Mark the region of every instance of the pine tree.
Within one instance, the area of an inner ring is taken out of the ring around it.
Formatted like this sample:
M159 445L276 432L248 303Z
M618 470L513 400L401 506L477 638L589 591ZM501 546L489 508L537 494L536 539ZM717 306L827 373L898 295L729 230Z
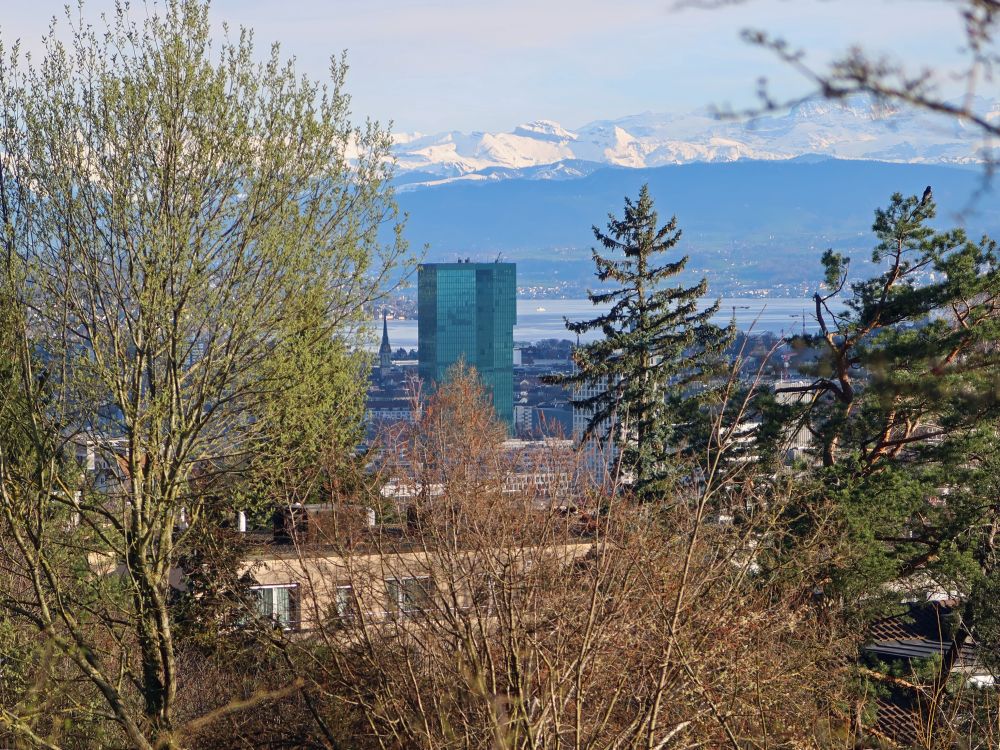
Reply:
M800 417L814 437L816 494L820 501L834 500L854 557L849 565L833 573L830 588L867 601L888 582L918 577L922 581L948 581L949 588L966 593L1000 561L1000 507L997 503L999 454L996 437L1000 410L1000 347L1000 258L993 240L970 241L961 229L939 231L930 226L937 209L929 190L922 197L894 194L888 207L875 211L873 264L881 270L870 278L847 284L849 259L829 250L823 256L826 292L814 296L819 333L793 342L817 353L808 385L777 387L777 393L803 394ZM846 307L838 310L832 299L847 289Z
M661 227L647 186L642 186L637 202L626 197L624 215L620 220L610 213L606 232L594 226L594 235L607 254L592 249L598 281L612 283L610 290L588 291L588 297L595 306L611 305L609 310L588 321L565 323L569 331L578 334L601 330L601 339L577 348L574 354L575 370L571 375L551 376L547 382L590 387L594 394L572 400L574 405L591 412L583 440L615 438L622 449L621 468L632 477L632 488L637 495L648 499L663 488L669 474L668 457L684 448L684 423L689 423L710 389L710 380L718 371L719 355L732 339L733 327L724 329L709 322L719 309L719 302L700 310L699 301L708 287L704 279L692 287L664 285L684 270L688 257L659 260L675 251L681 237L675 217Z

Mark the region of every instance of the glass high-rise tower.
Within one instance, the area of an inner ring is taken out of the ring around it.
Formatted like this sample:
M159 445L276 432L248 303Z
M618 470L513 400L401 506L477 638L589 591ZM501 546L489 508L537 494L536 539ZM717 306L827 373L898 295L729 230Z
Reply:
M516 321L516 266L512 263L459 263L422 264L418 270L418 349L420 378L429 386L443 380L449 368L461 359L476 370L493 403L497 414L510 427L513 423L513 328Z

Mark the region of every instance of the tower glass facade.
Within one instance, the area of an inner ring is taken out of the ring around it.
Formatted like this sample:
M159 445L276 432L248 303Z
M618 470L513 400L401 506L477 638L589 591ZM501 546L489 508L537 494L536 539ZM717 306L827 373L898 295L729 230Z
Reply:
M516 321L516 266L512 263L449 263L420 265L418 272L418 341L419 373L424 383L431 387L443 380L449 368L461 359L476 370L492 401L497 414L510 427L513 423L513 328Z

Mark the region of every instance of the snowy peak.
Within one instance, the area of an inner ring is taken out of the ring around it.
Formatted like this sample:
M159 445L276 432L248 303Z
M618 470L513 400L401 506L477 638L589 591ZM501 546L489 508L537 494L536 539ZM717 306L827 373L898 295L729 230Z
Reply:
M554 121L546 120L538 120L515 127L513 135L560 143L568 141L573 141L577 138L576 134L570 132Z
M521 126L512 133L477 132L466 134L454 131L428 136L406 135L395 138L394 152L400 172L421 171L445 177L466 175L495 167L522 168L554 163L575 157L568 144L576 137L555 123L539 121Z
M613 120L594 121L572 131L551 120L535 120L501 133L452 131L430 135L415 133L395 134L393 149L400 175L420 173L418 180L405 180L411 187L460 179L571 179L594 171L591 165L641 168L693 162L725 162L743 159L766 160L787 159L812 154L841 158L921 163L958 164L980 162L983 145L975 130L960 120L904 109L860 96L841 102L806 100L782 114L767 115L744 121L717 119L704 110L685 114L642 113ZM976 109L990 120L1000 119L1000 103L986 100L976 102Z

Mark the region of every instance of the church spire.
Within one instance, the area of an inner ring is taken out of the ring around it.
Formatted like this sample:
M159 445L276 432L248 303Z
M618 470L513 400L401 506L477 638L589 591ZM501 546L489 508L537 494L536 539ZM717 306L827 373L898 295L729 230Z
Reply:
M387 312L383 307L383 329L382 338L379 350L379 365L382 376L386 376L391 368L391 358L392 352L388 336L387 321Z

